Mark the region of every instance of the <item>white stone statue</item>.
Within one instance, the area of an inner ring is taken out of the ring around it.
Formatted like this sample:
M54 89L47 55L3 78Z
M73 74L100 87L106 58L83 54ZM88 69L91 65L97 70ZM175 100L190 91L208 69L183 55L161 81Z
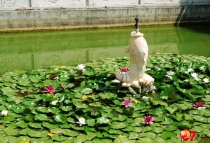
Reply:
M123 68L120 72L116 72L115 74L116 78L120 81L122 85L120 86L124 87L128 87L130 91L134 94L136 94L136 92L132 89L135 88L139 89L139 93L142 94L147 92L151 92L157 89L153 86L154 80L151 76L145 73L146 69L146 65L148 56L148 46L146 41L143 36L143 34L139 32L138 25L138 18L135 18L136 22L135 26L136 28L136 30L132 32L131 31L130 45L125 48L125 52L129 52L130 54L130 65L129 72L127 69Z

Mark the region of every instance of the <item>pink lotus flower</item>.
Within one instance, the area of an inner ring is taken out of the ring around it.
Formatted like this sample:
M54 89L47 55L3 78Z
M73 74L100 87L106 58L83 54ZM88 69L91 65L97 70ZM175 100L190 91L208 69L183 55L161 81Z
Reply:
M193 105L194 109L199 109L204 108L205 110L204 102L202 101L196 101Z
M50 93L54 93L55 91L54 87L50 85L51 86L46 86L45 88L45 92Z
M127 99L123 101L123 103L126 108L130 106L131 106L131 101L128 99Z
M142 123L149 125L149 124L153 124L154 118L152 116L148 115L147 114L144 118L144 122Z
M128 72L128 69L127 68L123 68L122 67L121 72Z

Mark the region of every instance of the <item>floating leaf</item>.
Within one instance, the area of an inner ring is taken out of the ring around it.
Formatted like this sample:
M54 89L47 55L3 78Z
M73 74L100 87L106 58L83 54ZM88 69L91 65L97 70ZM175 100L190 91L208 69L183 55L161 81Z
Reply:
M38 131L30 130L28 133L29 136L34 137L47 137L48 136L48 132L46 131Z
M67 136L72 136L70 137L78 136L80 134L78 133L80 132L71 130L65 129L67 130L63 130L63 134Z
M158 107L158 108L153 109L151 113L153 115L158 115L156 116L163 115L166 113L166 109L162 107Z
M178 111L178 109L177 105L173 104L171 106L167 107L164 108L170 112L170 114L173 114L177 109Z
M7 135L12 136L18 135L18 130L13 128L7 127L9 128L5 128L4 131Z
M48 117L44 114L36 114L34 118L35 120L42 121L47 121L48 119Z
M165 139L171 138L176 136L176 134L172 132L164 131L163 131L160 136Z
M155 133L151 133L150 132L146 133L142 133L141 132L140 137L145 137L153 139L157 138L156 137Z
M63 106L60 108L64 111L71 111L72 110L72 106Z
M91 140L96 136L95 133L91 132L88 132L86 138L87 140Z
M93 119L89 119L86 121L88 126L94 126L95 124L95 120Z
M111 128L116 129L122 129L127 127L129 125L125 122L112 122L111 127Z
M108 119L105 117L99 117L101 118L97 118L97 123L101 124L105 124L109 123L109 119Z
M165 117L165 121L161 123L164 124L170 124L174 121L170 118Z
M87 140L87 135L81 134L81 133L76 137L78 138L74 141L79 142L83 142Z
M169 85L163 88L165 89L160 93L160 98L163 99L167 100L169 97L174 95L175 94L175 90L173 86L169 86Z
M130 140L137 139L139 138L139 134L134 132L130 132L132 133L129 133L129 138Z
M23 121L19 121L17 124L17 127L24 128L25 128L29 125Z
M103 99L110 99L118 97L117 96L117 94L111 93L100 93L99 96Z
M54 117L57 122L66 123L67 121L67 117L65 115L61 114L55 116Z
M207 123L208 120L209 119L201 116L194 116L194 118L195 120L203 123Z
M90 106L99 107L101 107L101 103L99 102L95 102L93 103L89 103Z
M42 126L48 128L49 129L58 128L58 125L49 123L48 122L44 122L43 121Z
M84 94L89 94L93 92L92 89L88 88L86 88L82 90L81 93Z
M33 123L31 122L30 121L29 126L35 129L39 129L42 128L41 124L37 123Z
M85 103L77 102L72 103L78 108L88 108L88 107Z

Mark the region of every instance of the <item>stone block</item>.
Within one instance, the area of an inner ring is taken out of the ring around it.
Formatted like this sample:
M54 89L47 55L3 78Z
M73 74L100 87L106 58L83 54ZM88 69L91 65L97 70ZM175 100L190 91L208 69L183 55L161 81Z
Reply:
M24 8L30 7L30 0L0 0L0 7L6 7L4 8L9 7L26 7Z
M64 8L69 7L85 7L86 5L86 0L67 0L69 1L63 0L31 0L31 6L34 7L60 7Z

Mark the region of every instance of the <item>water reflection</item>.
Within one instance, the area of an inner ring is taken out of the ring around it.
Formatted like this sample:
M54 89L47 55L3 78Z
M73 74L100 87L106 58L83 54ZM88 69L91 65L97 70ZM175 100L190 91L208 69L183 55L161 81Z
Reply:
M134 29L130 28L125 29L109 29L97 30L75 31L65 31L43 32L0 34L0 75L8 71L19 70L28 70L41 68L50 66L51 65L75 65L79 63L83 63L87 62L91 60L109 57L115 57L130 56L126 53L124 53L124 47L129 44L130 32ZM202 32L198 32L188 28L174 27L149 27L145 28L141 28L141 30L144 34L149 46L149 54L162 53L191 54L195 54L199 55L210 56L210 51L209 47L210 35ZM210 28L206 27L202 27L201 29L210 30Z

